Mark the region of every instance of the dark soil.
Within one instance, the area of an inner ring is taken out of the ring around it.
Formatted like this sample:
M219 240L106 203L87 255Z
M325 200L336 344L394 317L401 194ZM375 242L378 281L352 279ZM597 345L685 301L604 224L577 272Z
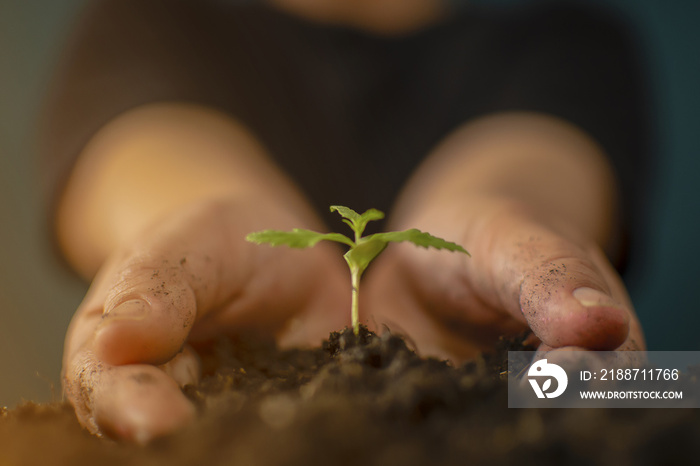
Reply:
M505 376L507 350L524 349L517 341L501 341L495 351L457 368L438 360L420 358L406 346L404 340L387 332L380 337L364 329L358 339L349 330L332 334L321 349L278 351L273 345L241 340L219 342L202 355L206 375L198 387L187 386L184 391L201 409L199 420L184 431L141 448L91 436L80 427L69 405L59 403L40 405L29 402L0 416L0 464L141 465L240 465L251 466L306 465L506 465L652 465L697 464L700 439L700 417L695 409L508 409Z

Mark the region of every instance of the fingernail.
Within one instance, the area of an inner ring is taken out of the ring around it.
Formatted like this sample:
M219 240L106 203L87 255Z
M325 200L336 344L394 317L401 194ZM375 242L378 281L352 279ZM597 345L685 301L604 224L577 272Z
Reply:
M599 306L620 308L621 306L609 296L597 290L587 287L582 287L573 291L573 297L577 300L584 306L588 307Z
M141 320L148 314L149 308L148 304L144 301L140 299L133 299L124 302L109 310L103 315L103 318L116 319Z

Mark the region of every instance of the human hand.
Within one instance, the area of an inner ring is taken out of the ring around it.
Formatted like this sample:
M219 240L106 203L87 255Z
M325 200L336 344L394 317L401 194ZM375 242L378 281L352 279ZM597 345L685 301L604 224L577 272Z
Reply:
M332 245L320 245L310 251L264 248L245 242L246 233L270 227L285 229L302 225L299 219L272 203L220 200L203 202L160 221L128 247L117 250L104 264L71 322L65 342L63 376L65 395L74 406L79 420L92 432L144 443L157 436L166 434L189 422L195 414L194 406L182 395L180 387L199 378L198 358L189 343L196 344L228 333L259 332L275 336L281 345L295 345L321 341L329 332L348 324L346 309L349 298L343 260Z
M577 241L576 235L568 235L547 226L518 203L484 197L445 208L426 209L406 219L398 227L416 227L462 245L471 252L472 257L424 250L406 245L391 245L368 272L364 286L363 319L377 326L385 324L390 328L408 335L421 353L459 361L491 346L499 336L516 334L530 329L539 341L541 351L574 347L595 350L644 349L642 332L623 283L598 246Z

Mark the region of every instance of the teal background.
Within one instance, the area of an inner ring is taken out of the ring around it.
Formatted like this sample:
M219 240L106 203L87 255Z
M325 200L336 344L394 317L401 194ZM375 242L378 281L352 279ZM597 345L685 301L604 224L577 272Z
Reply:
M0 405L13 406L23 399L43 401L60 396L59 375L63 338L70 318L87 287L62 269L49 250L38 189L34 139L38 112L60 49L76 13L85 0L0 0ZM690 0L593 0L585 3L596 3L618 10L637 26L646 55L657 113L659 155L662 159L648 208L649 243L644 254L633 258L628 283L638 312L644 324L650 350L699 350L700 306L697 295L700 284L698 240L700 236L700 109L700 1Z

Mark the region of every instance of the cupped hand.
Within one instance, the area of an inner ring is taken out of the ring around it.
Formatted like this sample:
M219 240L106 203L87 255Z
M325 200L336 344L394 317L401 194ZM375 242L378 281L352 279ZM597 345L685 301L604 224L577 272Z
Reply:
M464 246L473 256L417 248L411 245L391 245L368 271L364 287L363 320L376 327L386 326L409 337L422 354L460 361L490 347L500 335L512 335L531 330L541 350L580 348L594 350L643 349L645 340L622 281L604 254L597 246L569 233L565 225L556 229L547 226L518 202L483 198L470 204L436 207L405 220L398 228L416 227Z
M194 417L195 409L182 393L179 387L199 379L198 357L188 344L208 340L227 333L260 332L275 336L282 345L296 345L316 342L346 324L349 293L344 262L332 245L320 245L308 251L254 245L245 241L246 233L268 228L289 229L305 225L299 219L271 203L218 200L200 203L160 221L133 243L115 252L102 267L72 321L65 342L63 376L65 395L74 406L79 420L92 432L143 443L181 427Z

